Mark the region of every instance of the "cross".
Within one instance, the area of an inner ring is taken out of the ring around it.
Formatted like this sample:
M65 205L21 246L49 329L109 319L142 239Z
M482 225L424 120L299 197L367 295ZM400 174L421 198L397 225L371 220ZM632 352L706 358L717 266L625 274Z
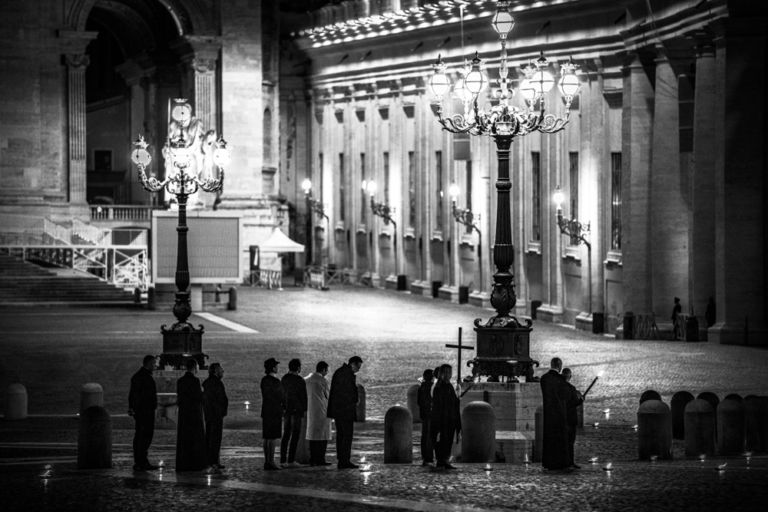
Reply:
M448 348L454 348L458 350L457 382L461 387L461 368L462 354L462 350L474 350L474 347L470 346L462 345L462 327L458 327L458 344L446 344L445 346Z

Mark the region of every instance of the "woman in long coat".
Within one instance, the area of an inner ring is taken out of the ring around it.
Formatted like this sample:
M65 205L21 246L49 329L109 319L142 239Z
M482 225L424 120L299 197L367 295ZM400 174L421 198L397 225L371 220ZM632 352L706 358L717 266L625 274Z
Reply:
M197 369L197 362L193 359L188 359L185 364L187 372L177 381L178 422L177 427L176 465L176 471L195 471L205 469L207 465L207 461L203 417L202 399L203 393L199 379L195 376Z
M308 401L306 438L309 442L311 466L320 466L331 465L324 460L328 442L331 438L331 421L327 416L327 409L330 386L326 378L329 366L326 362L322 361L316 364L316 371L306 378L306 385Z

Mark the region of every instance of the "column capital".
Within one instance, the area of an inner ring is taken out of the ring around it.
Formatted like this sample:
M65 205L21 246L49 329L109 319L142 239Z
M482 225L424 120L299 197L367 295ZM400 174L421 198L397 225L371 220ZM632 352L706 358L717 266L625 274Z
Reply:
M127 85L132 86L138 84L144 79L152 77L156 70L155 64L147 54L140 54L128 59L123 63L116 67L116 71L123 77Z
M74 55L85 54L86 48L89 43L97 37L98 32L90 31L78 31L61 29L57 31L57 40L59 44L59 49L62 55Z
M206 67L209 61L213 61L214 65L218 58L222 46L221 37L210 35L185 35L171 43L171 48L185 61L197 66L193 61L200 59Z
M64 62L68 68L76 70L80 69L84 70L88 66L90 62L89 56L83 53L68 53L64 55Z

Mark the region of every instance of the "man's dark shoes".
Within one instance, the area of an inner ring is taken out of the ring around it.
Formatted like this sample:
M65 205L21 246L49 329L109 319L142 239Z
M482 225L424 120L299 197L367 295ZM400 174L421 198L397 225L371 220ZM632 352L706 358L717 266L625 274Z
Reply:
M446 463L444 466L445 469L450 470L454 470L458 469L457 467L449 463Z
M338 465L338 469L357 469L360 467L359 466L350 462L347 463L339 464Z
M424 466L430 466L432 463L432 461L423 461L421 465Z
M264 470L270 471L275 470L279 470L281 469L278 465L274 463L266 462L264 466Z

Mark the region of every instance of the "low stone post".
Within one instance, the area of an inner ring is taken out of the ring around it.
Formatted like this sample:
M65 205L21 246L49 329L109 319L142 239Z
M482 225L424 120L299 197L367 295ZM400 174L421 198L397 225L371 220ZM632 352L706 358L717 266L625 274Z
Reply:
M228 299L227 310L237 310L237 289L234 287L230 287L228 291Z
M538 406L535 411L535 434L534 447L532 461L535 462L541 462L543 450L543 406Z
M712 406L713 410L716 410L720 401L718 397L715 393L709 392L703 392L698 394L696 398L705 400Z
M721 455L732 455L741 454L744 450L744 406L740 401L733 399L725 399L717 406L717 452Z
M411 463L413 458L413 445L412 440L413 422L413 418L408 408L398 405L390 408L385 415L384 430L384 463Z
M461 450L461 462L493 462L495 455L495 448L496 442L495 413L493 408L490 404L480 401L469 402L461 414L462 423Z
M686 406L690 401L694 400L694 396L690 392L684 391L679 391L672 396L671 403L672 422L673 434L673 439L684 439L684 415Z
M147 288L147 309L152 310L156 310L156 298L155 287L151 286Z
M306 413L301 420L301 424L299 438L296 452L295 461L301 464L309 464L310 460L309 443L306 439L307 422Z
M20 383L12 383L6 388L4 420L19 420L27 418L28 412L28 398L27 391L24 385Z
M743 403L744 407L745 439L745 450L754 452L758 451L762 451L760 421L760 401L758 396L752 395L746 396Z
M661 397L659 393L654 390L647 390L642 393L642 394L640 398L640 404L644 403L646 401L650 400L654 400L661 401Z
M715 411L708 401L701 399L694 399L687 404L684 411L685 453L686 456L695 457L702 454L710 455L714 454L715 432Z
M103 389L101 385L97 383L87 383L82 386L80 396L80 412L81 414L87 409L92 406L103 407Z
M358 401L356 409L356 422L366 422L366 394L364 386L361 384L357 384L358 397Z
M419 384L414 384L408 388L407 393L407 406L412 415L414 423L421 423L421 419L420 412L418 404L418 392L420 387Z
M111 417L103 407L97 406L90 406L81 413L80 419L78 441L78 469L100 469L112 467Z
M654 455L663 460L672 460L672 430L671 413L669 407L660 400L647 400L641 403L637 413L638 435L638 455L640 460L648 460Z

